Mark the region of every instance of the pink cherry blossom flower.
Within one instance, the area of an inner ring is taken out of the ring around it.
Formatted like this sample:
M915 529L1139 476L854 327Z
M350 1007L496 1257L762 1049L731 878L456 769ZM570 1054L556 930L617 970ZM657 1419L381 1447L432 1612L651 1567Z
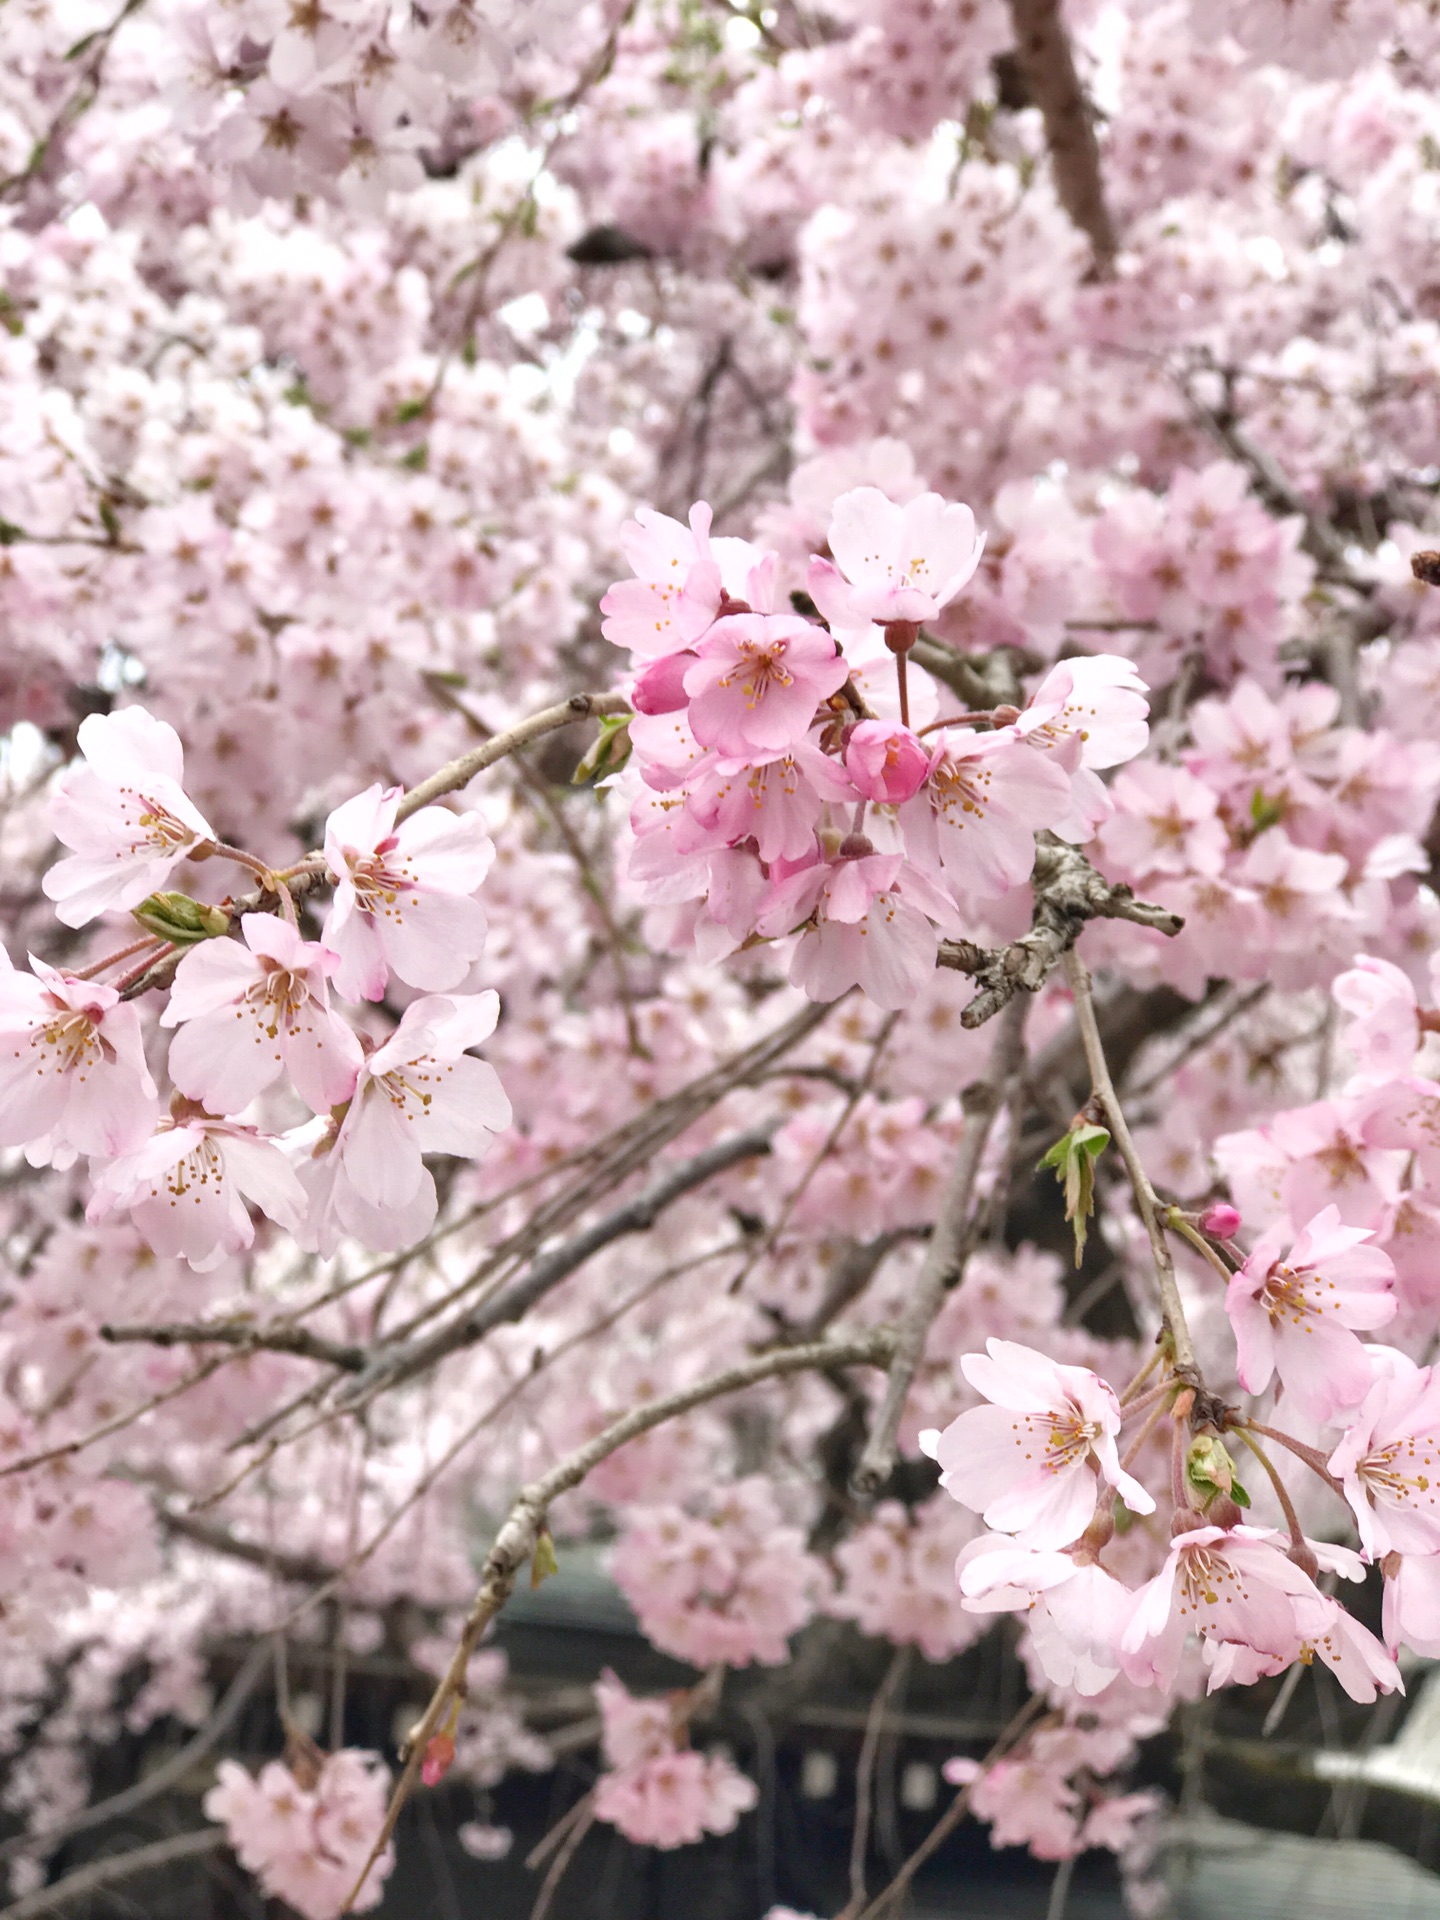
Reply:
M898 854L870 853L810 866L775 884L756 921L759 932L775 938L805 922L790 968L789 979L814 1000L831 1000L857 984L877 1006L894 1010L908 1005L933 976L938 945L935 923L958 932L958 916L953 902Z
M205 1814L224 1825L237 1857L257 1878L266 1893L288 1904L306 1920L335 1920L363 1869L384 1821L390 1774L374 1754L346 1749L322 1758L311 1785L303 1785L288 1765L271 1761L255 1780L233 1760L221 1761L216 1784L204 1799ZM379 1905L394 1862L393 1847L387 1846L371 1867L351 1910L362 1913Z
M1114 655L1081 657L1058 664L1046 676L1015 723L1014 732L1035 748L1053 753L1070 778L1073 802L1070 816L1053 827L1061 837L1078 843L1088 839L1113 810L1112 800L1096 772L1130 760L1143 751L1149 739L1147 688L1131 662Z
M845 747L845 767L858 793L879 804L898 805L915 796L930 772L934 756L908 727L880 720L862 721L850 734Z
M688 817L710 834L720 835L725 846L753 838L762 861L805 859L813 850L815 829L826 804L854 803L856 792L842 767L808 740L801 740L789 752L756 764L717 757L695 769L687 809Z
M280 1149L254 1129L203 1114L162 1122L147 1143L109 1163L97 1175L86 1218L95 1222L121 1210L129 1212L141 1234L158 1255L184 1259L196 1271L206 1271L253 1244L255 1229L247 1201L291 1233L300 1229L306 1197Z
M760 604L750 589L750 576L764 558L759 548L735 538L709 538L713 511L702 501L690 509L688 528L653 509L643 508L621 529L620 544L637 578L612 585L601 600L603 637L644 659L656 659L691 648L711 626L727 597Z
M1384 1589L1382 1612L1382 1638L1393 1655L1403 1644L1426 1660L1440 1658L1440 1554L1391 1554L1383 1561Z
M156 1089L145 1062L139 1012L108 985L76 979L32 957L32 974L15 970L0 946L0 1146L41 1145L102 1157L133 1151L149 1136L157 1114Z
M1421 1043L1416 992L1408 976L1389 962L1361 954L1354 967L1338 975L1330 988L1337 1005L1351 1017L1344 1030L1344 1040L1364 1073L1388 1076L1409 1071Z
M943 1431L921 1433L921 1448L941 1465L941 1483L961 1504L981 1513L987 1527L1013 1534L1022 1547L1060 1549L1077 1539L1093 1518L1101 1483L1115 1488L1133 1512L1152 1513L1155 1502L1142 1485L1121 1468L1115 1441L1121 1425L1120 1407L1112 1389L1086 1368L1062 1365L1027 1347L991 1337L985 1355L967 1353L960 1362L966 1379L993 1404L964 1412Z
M914 863L979 899L995 899L1028 880L1035 861L1034 833L1065 820L1071 807L1070 778L1053 756L1032 752L1010 729L986 735L958 731L938 735L938 748L927 783L899 810L907 854Z
M326 1129L317 1143L308 1127L290 1141L296 1172L311 1201L301 1243L329 1253L347 1233L376 1251L392 1251L423 1236L433 1222L437 1203L433 1180L421 1156L434 1152L482 1159L495 1133L511 1125L511 1108L493 1067L467 1053L493 1031L499 1012L498 995L491 991L465 996L426 996L412 1003L389 1039L365 1058L338 1130Z
M710 1758L690 1750L659 1756L634 1769L603 1775L595 1788L595 1816L617 1827L631 1843L665 1849L695 1843L706 1833L732 1832L741 1813L756 1805L757 1788L721 1756Z
M1373 1349L1373 1382L1328 1463L1330 1472L1342 1481L1366 1554L1376 1561L1391 1552L1424 1554L1440 1552L1440 1384L1430 1367L1417 1367L1403 1355L1388 1349Z
M1093 1558L1064 1552L1023 1547L1011 1539L988 1535L970 1544L958 1558L956 1572L965 1608L976 1613L1025 1612L1035 1656L1050 1683L1088 1697L1103 1691L1121 1671L1119 1643L1134 1606L1133 1594Z
M363 1056L353 1030L329 1010L327 978L339 964L338 956L321 945L304 942L296 929L280 918L248 913L240 921L245 944L219 939L194 948L180 962L161 1025L180 1028L170 1046L169 1067L175 1086L216 1113L238 1113L285 1071L312 1111L324 1113L351 1096Z
M984 549L984 535L977 533L971 509L926 492L900 506L875 487L861 487L841 495L834 504L828 542L836 564L812 559L807 584L812 597L829 623L841 630L895 622L917 624L934 618L972 578Z
M425 807L397 827L394 820L403 792L375 785L333 811L326 824L325 857L336 882L334 903L325 926L325 944L340 957L333 983L347 1000L381 999L391 972L409 985L433 992L459 985L482 950L486 933L485 915L472 896L485 879L495 852L479 818Z
M108 715L91 715L82 722L76 735L86 765L70 768L62 778L51 803L51 822L56 835L72 853L44 874L43 889L64 924L79 927L106 909L131 909L162 886L174 867L196 847L215 838L214 832L183 791L183 751L176 731L137 706Z
M1233 1642L1291 1664L1312 1636L1324 1631L1332 1604L1276 1543L1283 1537L1270 1530L1240 1526L1227 1530L1208 1525L1174 1537L1164 1568L1137 1592L1133 1615L1119 1642L1123 1669L1137 1685L1156 1685L1167 1691L1174 1685L1188 1635Z
M1239 1383L1250 1393L1262 1393L1278 1371L1286 1391L1304 1416L1324 1425L1344 1408L1358 1406L1372 1386L1372 1363L1353 1329L1374 1330L1386 1324L1396 1313L1393 1262L1377 1247L1365 1244L1375 1237L1369 1230L1342 1226L1337 1208L1328 1207L1314 1217L1296 1239L1286 1259L1280 1258L1285 1236L1278 1228L1265 1235L1228 1285L1225 1304L1237 1342Z
M610 1768L630 1769L676 1748L676 1731L674 1707L670 1697L632 1695L611 1669L606 1668L594 1688L601 1715L603 1753Z
M724 616L715 622L698 647L696 663L686 671L684 685L690 699L689 722L699 743L734 759L768 759L788 751L804 739L820 703L844 685L848 669L829 635L813 624L792 615L749 613Z

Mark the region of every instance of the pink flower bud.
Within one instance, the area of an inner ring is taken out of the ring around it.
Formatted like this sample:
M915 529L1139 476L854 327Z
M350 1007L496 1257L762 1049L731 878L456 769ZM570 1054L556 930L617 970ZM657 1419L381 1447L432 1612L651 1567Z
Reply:
M1232 1205L1217 1202L1211 1205L1202 1216L1199 1223L1202 1231L1213 1238L1227 1240L1232 1239L1241 1226L1241 1215Z
M456 1747L453 1733L439 1732L433 1736L427 1746L422 1765L422 1781L428 1787L434 1787L443 1779L455 1759Z
M925 782L933 763L921 740L907 727L880 720L867 720L856 726L846 742L845 766L856 789L868 799L881 804L898 805L911 798Z
M635 709L643 715L657 715L679 710L686 706L688 697L683 684L686 670L695 663L697 656L691 652L685 651L665 655L649 663L636 678L631 696Z

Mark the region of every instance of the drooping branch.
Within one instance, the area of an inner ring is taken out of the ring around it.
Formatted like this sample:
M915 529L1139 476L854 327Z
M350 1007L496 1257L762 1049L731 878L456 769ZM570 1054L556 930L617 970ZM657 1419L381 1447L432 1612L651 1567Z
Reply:
M971 1030L991 1019L1020 992L1036 993L1071 948L1086 923L1095 918L1123 919L1173 937L1184 927L1183 917L1165 908L1136 900L1129 886L1104 880L1079 850L1047 833L1039 835L1032 881L1034 900L1031 931L1002 949L989 949L967 940L942 941L936 963L972 975L982 989L961 1015L962 1025Z
M0 1845L0 1860L20 1855L53 1852L64 1840L133 1812L176 1785L225 1738L269 1671L274 1649L268 1640L253 1648L215 1709L190 1741L170 1758L151 1770L132 1786L80 1810L56 1826L13 1836Z
M366 1397L380 1389L390 1390L433 1367L450 1354L475 1344L498 1325L515 1322L599 1251L622 1237L649 1230L671 1204L725 1170L771 1151L771 1140L780 1123L777 1119L720 1141L666 1171L635 1197L538 1259L520 1279L471 1311L445 1323L425 1337L379 1353L347 1393L346 1399Z
M1088 970L1073 949L1065 954L1066 975L1074 997L1076 1018L1091 1075L1094 1100L1122 1158L1151 1247L1163 1321L1171 1343L1175 1374L1198 1388L1202 1382L1157 1199L1136 1148L1113 1083L1095 1015Z
M854 1491L870 1498L883 1486L893 1468L900 1420L931 1329L947 1293L962 1271L974 1232L973 1201L976 1182L993 1123L1023 1062L1023 1025L1027 1002L1013 1000L998 1028L986 1079L965 1090L965 1127L915 1287L901 1320L881 1406L853 1476Z
M1119 243L1105 198L1098 148L1090 109L1076 71L1072 49L1060 15L1060 0L1010 0L1010 12L1016 36L1015 58L1030 93L1042 116L1057 195L1071 220L1090 239L1097 276L1109 277Z
M220 1345L236 1347L246 1352L269 1351L314 1360L345 1371L360 1372L369 1356L363 1347L329 1341L300 1326L282 1324L268 1328L243 1320L210 1323L104 1324L99 1328L100 1337L110 1343L144 1343L159 1347Z
M885 1366L894 1352L895 1336L888 1329L879 1329L862 1335L773 1350L627 1413L519 1493L495 1539L455 1651L424 1712L407 1737L405 1765L380 1832L342 1912L349 1912L374 1863L388 1844L420 1770L427 1745L452 1700L463 1694L470 1659L483 1633L509 1600L519 1573L533 1555L551 1506L561 1495L580 1485L594 1468L625 1444L697 1407L769 1380L807 1371L824 1371L855 1365Z
M228 1844L227 1829L217 1826L187 1832L89 1863L50 1886L41 1888L0 1910L0 1920L39 1920L84 1897L128 1879L219 1850Z

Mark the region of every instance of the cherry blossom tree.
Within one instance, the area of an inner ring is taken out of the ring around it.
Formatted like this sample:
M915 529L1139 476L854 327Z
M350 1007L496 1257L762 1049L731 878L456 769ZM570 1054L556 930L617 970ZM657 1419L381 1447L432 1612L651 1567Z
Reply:
M263 1895L312 1920L380 1908L412 1800L462 1783L478 1861L511 1844L493 1797L509 1773L553 1764L490 1638L513 1594L598 1547L644 1638L696 1677L648 1695L596 1664L590 1785L538 1851L539 1916L595 1825L661 1850L736 1831L767 1793L728 1703L839 1633L874 1649L880 1680L858 1755L845 1920L889 1914L962 1818L1068 1872L1089 1848L1117 1854L1138 1912L1155 1911L1157 1791L1139 1751L1187 1702L1252 1699L1273 1724L1301 1684L1367 1707L1440 1649L1440 826L1440 304L1434 283L1440 22L1432 0L638 0L10 1L0 27L0 1661L9 1920L226 1848ZM872 1840L876 1755L910 1672L1003 1633L1013 1615L1026 1698L988 1751L951 1755L952 1804L883 1885ZM347 1661L379 1646L414 1679L404 1738L382 1751L347 1734ZM159 1796L204 1759L203 1823L76 1865L69 1841ZM104 1748L169 1723L193 1730L180 1761L97 1798ZM302 1656L329 1674L329 1720L308 1722L289 1674ZM273 1750L237 1746L241 1708L273 1694Z

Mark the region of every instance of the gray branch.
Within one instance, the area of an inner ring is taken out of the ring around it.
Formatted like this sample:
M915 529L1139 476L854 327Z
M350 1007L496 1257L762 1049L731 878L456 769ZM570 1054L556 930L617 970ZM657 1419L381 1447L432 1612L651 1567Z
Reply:
M1122 919L1173 937L1184 927L1183 918L1168 909L1136 900L1128 885L1108 883L1090 864L1082 852L1047 833L1039 835L1032 881L1034 896L1031 931L1002 949L988 949L968 940L942 941L936 963L972 975L982 989L961 1014L962 1025L971 1030L985 1023L1009 1003L1019 991L1035 994L1074 944L1085 924L1095 918Z
M89 1863L50 1886L26 1896L0 1910L0 1920L38 1920L39 1916L52 1914L80 1898L133 1877L214 1852L228 1844L225 1828L217 1826L188 1832Z
M769 1154L773 1135L780 1123L778 1118L720 1141L665 1171L631 1200L536 1260L521 1278L465 1314L440 1326L430 1335L376 1355L340 1398L341 1405L393 1388L431 1368L452 1353L475 1344L498 1325L515 1322L594 1255L618 1239L650 1229L663 1211L684 1195L745 1160Z

